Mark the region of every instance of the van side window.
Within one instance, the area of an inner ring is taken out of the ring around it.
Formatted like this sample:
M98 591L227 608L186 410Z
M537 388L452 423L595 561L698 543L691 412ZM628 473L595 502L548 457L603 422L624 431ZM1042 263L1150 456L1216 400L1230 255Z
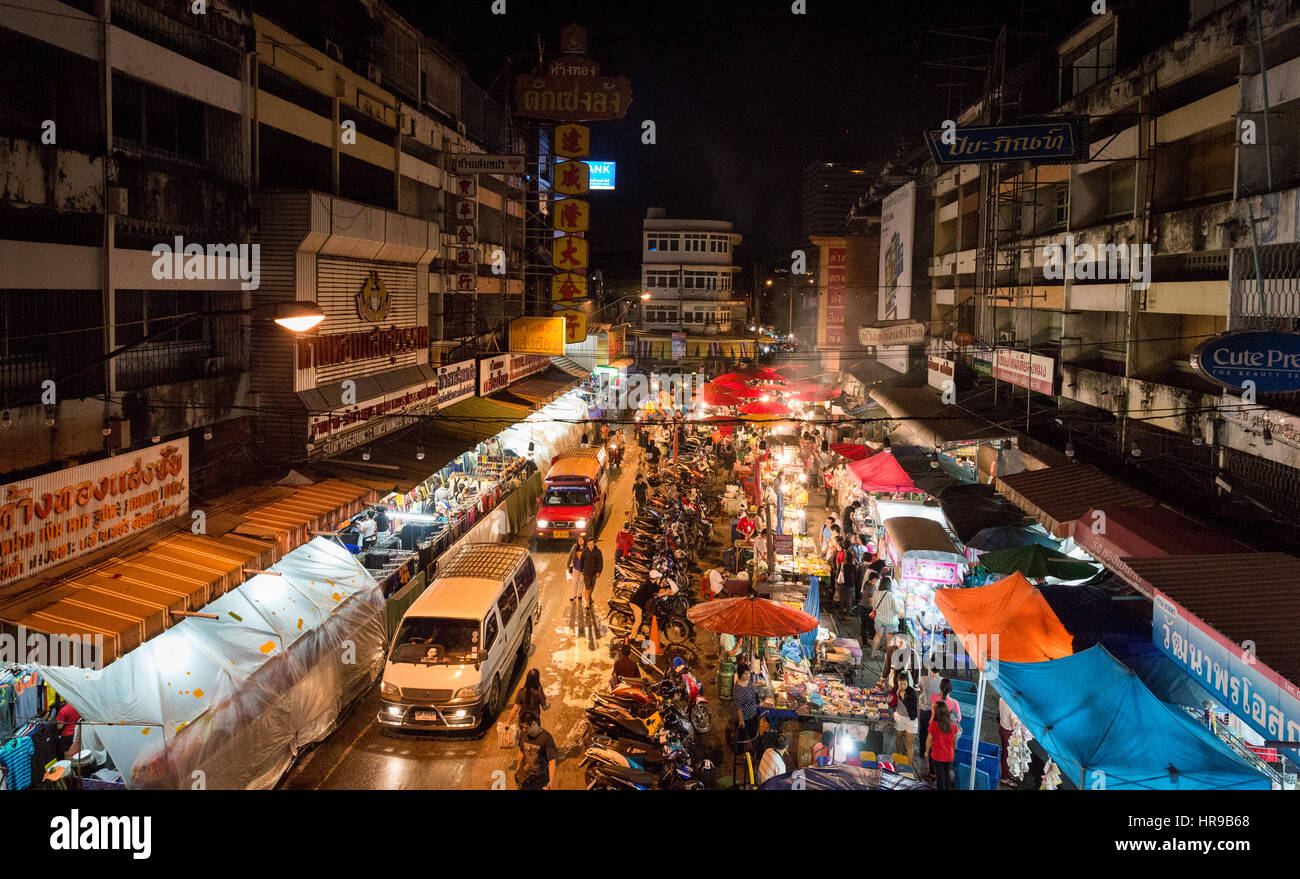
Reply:
M513 583L508 581L505 585L497 603L497 607L500 614L503 626L508 626L518 605L518 599L516 595Z
M515 580L519 594L522 599L532 587L536 578L536 573L534 563L531 557L527 557L516 576Z
M495 641L499 630L499 626L496 615L489 611L484 628L485 632L484 636L483 653L488 653L491 649Z

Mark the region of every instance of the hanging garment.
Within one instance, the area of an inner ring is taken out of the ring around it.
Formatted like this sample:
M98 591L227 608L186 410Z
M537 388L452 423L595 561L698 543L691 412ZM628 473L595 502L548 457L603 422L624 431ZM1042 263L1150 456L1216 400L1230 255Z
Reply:
M31 740L25 737L18 737L12 739L0 749L0 762L4 763L8 776L7 781L10 790L25 790L31 786L31 768L34 749Z

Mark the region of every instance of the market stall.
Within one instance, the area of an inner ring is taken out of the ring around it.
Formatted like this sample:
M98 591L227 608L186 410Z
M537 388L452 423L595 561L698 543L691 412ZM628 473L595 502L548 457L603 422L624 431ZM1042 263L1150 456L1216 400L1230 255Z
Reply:
M902 606L900 617L914 622L927 631L943 627L943 617L934 601L935 588L960 586L964 583L968 564L963 552L946 529L935 520L916 516L898 516L884 521L883 553L893 568L895 575L895 594Z

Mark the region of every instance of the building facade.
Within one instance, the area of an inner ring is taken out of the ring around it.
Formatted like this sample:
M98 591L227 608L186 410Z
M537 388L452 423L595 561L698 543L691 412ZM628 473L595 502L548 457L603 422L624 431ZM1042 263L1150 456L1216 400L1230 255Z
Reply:
M643 223L642 285L649 298L642 301L641 329L656 331L674 331L692 334L726 334L735 331L744 332L748 301L736 291L736 277L740 271L734 260L735 252L741 241L731 222L716 220L686 220L668 219L664 210L651 208Z

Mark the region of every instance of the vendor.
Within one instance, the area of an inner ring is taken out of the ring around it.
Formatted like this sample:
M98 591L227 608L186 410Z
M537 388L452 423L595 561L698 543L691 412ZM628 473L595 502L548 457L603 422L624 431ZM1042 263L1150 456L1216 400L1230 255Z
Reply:
M739 536L745 540L749 540L753 535L757 528L757 523L751 515L754 511L752 508L743 514L736 524L735 529ZM732 538L735 539L735 534Z

